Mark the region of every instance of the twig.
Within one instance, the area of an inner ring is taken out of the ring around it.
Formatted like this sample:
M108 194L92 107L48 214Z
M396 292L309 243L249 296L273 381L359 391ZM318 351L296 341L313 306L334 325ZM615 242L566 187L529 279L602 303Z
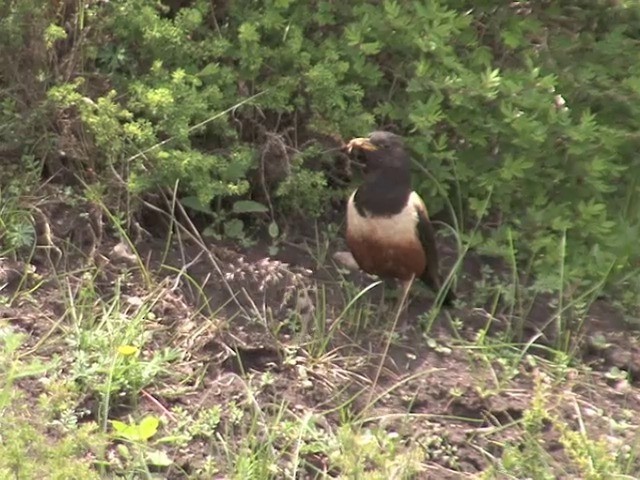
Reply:
M388 353L394 332L398 323L399 318L403 309L403 306L407 299L409 291L416 276L412 275L411 279L405 284L400 302L397 308L393 323L383 352L377 368L376 374L372 383L365 409L371 407L371 403L374 393L374 391L378 383L379 379L386 357Z

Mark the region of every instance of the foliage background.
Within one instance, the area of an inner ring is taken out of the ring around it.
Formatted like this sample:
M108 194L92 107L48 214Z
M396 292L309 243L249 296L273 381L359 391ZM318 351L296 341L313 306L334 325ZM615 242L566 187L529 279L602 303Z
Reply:
M435 2L294 0L216 2L207 0L134 0L84 1L4 0L0 5L0 104L0 149L5 157L17 153L22 163L10 167L17 172L66 172L121 195L146 195L178 185L185 204L210 215L216 233L238 238L251 225L324 214L346 195L346 186L334 179L338 141L382 126L406 135L416 159L415 187L428 201L432 214L443 212L458 228L462 238L481 252L508 258L514 250L522 272L532 275L534 290L577 290L605 282L609 292L630 305L638 289L638 158L640 110L640 64L637 60L640 19L638 2L591 0L513 2L452 0Z

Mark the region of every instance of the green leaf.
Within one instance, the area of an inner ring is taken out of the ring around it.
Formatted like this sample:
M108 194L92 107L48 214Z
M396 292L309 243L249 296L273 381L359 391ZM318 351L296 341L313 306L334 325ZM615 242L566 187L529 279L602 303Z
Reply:
M233 208L233 212L238 214L247 213L263 213L268 212L268 208L263 204L255 201L249 200L241 200L234 203Z
M159 424L159 420L156 416L148 415L138 424L128 424L115 420L111 421L112 425L118 436L131 441L145 441L147 440L157 433L157 431Z
M220 240L220 235L214 226L207 226L209 227L205 227L202 233L203 236L206 237L213 238L217 240Z
M159 467L167 467L173 464L173 461L164 450L154 450L146 453L146 459L148 464Z
M365 43L361 43L360 46L361 51L366 55L374 55L378 54L381 50L382 49L382 45L378 42L367 42Z
M268 232L271 238L274 239L278 237L279 233L279 228L276 222L271 222L268 228Z
M188 196L180 199L180 203L185 207L199 212L212 215L214 213L208 205L204 205L196 196Z
M140 422L138 430L139 434L139 438L142 440L147 440L157 433L158 428L159 424L159 419L152 415L148 415Z
M238 37L243 44L253 43L257 43L260 39L260 35L256 26L257 25L247 22L246 22L239 26L238 33Z
M48 49L52 49L53 45L57 40L61 40L67 38L67 34L64 28L54 24L50 24L46 29L44 35L46 44Z
M233 219L224 223L224 233L226 237L237 239L243 238L244 234L244 223L239 219Z
M119 455L125 459L130 459L131 457L131 453L127 446L124 444L119 444L115 447Z
M198 74L198 76L203 77L210 77L214 76L218 74L220 70L220 67L218 63L208 63Z
M514 49L520 46L523 38L521 33L517 31L513 31L508 29L501 32L501 36L504 43L510 48Z
M401 13L401 8L397 2L391 0L387 0L383 2L384 8L384 9L389 18L397 18Z
M113 427L116 431L120 433L125 431L128 427L129 426L125 423L120 421L114 420L112 420L111 423Z

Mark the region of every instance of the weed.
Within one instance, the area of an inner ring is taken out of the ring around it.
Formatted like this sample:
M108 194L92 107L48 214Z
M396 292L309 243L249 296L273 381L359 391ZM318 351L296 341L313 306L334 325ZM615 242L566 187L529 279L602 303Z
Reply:
M636 153L638 144L637 33L640 11L635 2L560 2L545 9L533 2L337 2L173 1L47 2L29 0L0 3L0 230L0 477L5 478L405 478L633 478L639 470L637 346L631 333L619 334L612 314L597 314L603 304L627 309L627 319L637 310L639 209ZM370 278L366 285L330 263L342 227L328 224L353 172L339 151L344 139L383 127L403 134L413 152L414 187L427 200L432 220L446 216L443 244L449 259L447 280L463 293L451 314L440 310L442 292L418 315L422 330L396 327L404 313L381 309L375 299L384 286ZM294 256L294 262L221 254L223 240L270 255ZM231 352L275 352L249 361L238 375L226 360ZM165 220L169 233L161 249L148 234L158 218ZM48 210L48 196L72 212L60 217ZM59 254L46 259L37 255L43 248Z

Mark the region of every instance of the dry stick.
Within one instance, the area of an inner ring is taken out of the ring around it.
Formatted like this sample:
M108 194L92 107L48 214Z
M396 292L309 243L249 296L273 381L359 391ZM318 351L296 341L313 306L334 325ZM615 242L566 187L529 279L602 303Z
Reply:
M270 89L266 89L243 100L223 111L208 118L189 128L186 133L189 133L211 122L235 110L239 107L247 103L268 92ZM172 141L176 137L170 137L130 157L126 161L128 162L142 156L151 151Z
M142 395L149 400L152 404L158 408L160 412L168 416L172 421L176 421L176 416L169 410L157 399L149 393L144 389L141 389Z
M178 220L175 217L175 211L178 200L178 190L180 182L178 178L175 182L172 194L170 211L171 213L170 224L166 241L166 246L163 255L162 263L164 264L167 258L173 237L172 233L173 229L172 225ZM181 234L179 229L175 229L175 236L177 239L181 259L184 265L187 263L186 259L187 257L185 252ZM193 298L196 298L191 283L187 281L186 286ZM199 288L204 289L206 283L203 283ZM191 264L186 268L190 268ZM207 304L209 307L209 303L207 300ZM199 254L197 258L201 257ZM176 282L176 289L178 285Z
M215 256L207 247L197 229L186 215L182 207L178 202L178 206L189 223L190 230L179 222L175 222L175 225L189 238L197 244L206 255L209 261L216 271L233 300L236 305L248 318L249 314L248 312L237 299L237 294L233 290L229 283L226 279L224 273L220 267ZM163 215L169 215L168 213L152 204L143 200L143 203L149 208ZM168 200L165 195L165 200Z
M182 280L182 278L188 270L190 268L197 263L200 259L204 251L200 251L194 259L189 262L184 264L180 269L173 284L171 291L174 291L178 289L180 281Z
M404 305L407 299L409 291L415 278L413 274L409 281L405 284L400 302L397 308L393 323L391 328L389 337L387 341L374 378L366 405L365 410L372 406L371 403L375 388L377 385L384 363L385 359L389 350L391 341Z
M229 293L238 307L247 318L250 318L248 312L237 299L237 294L233 289L225 277L224 273L220 267L215 255L210 251L196 227L185 211L183 206L178 201L177 206L188 223L190 230L184 229L186 234L191 237L206 254L210 262L214 267L219 275ZM177 225L180 225L180 222L176 222Z
M232 296L233 300L243 313L248 316L248 312L239 302L235 293L225 278L223 273L216 260L214 255L210 252L196 228L191 221L180 203L176 203L189 223L190 231L178 222L175 222L177 226L206 252L210 262L220 276L226 288ZM208 118L189 128L187 131L189 133L229 113L234 111L239 107L255 99L268 92L268 88L239 102L231 107ZM172 141L176 137L170 137L126 159L128 163ZM162 210L143 200L143 203L148 207L160 213L165 214ZM123 184L126 184L112 165L110 165L112 171ZM163 192L164 199L168 202L166 196Z

